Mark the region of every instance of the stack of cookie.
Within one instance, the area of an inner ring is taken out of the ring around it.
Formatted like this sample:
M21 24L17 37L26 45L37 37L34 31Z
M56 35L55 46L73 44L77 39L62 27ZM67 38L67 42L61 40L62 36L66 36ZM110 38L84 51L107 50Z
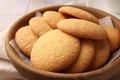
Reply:
M44 12L42 16L39 16L31 18L28 25L22 27L16 32L15 39L17 45L20 50L26 55L30 57L30 61L32 66L37 69L42 70L56 72L73 73L77 73L89 71L97 69L103 66L108 61L109 57L115 50L119 48L120 40L120 35L119 31L115 28L106 26L100 26L98 20L95 16L88 12L84 10L75 7L67 6L62 6L64 7L60 7L58 11L48 11Z

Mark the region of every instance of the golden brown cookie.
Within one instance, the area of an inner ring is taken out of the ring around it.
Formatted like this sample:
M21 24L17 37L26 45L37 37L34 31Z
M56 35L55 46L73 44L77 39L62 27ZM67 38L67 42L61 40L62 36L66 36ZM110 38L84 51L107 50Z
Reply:
M103 66L107 61L110 55L110 48L109 44L107 40L103 40L97 41L98 40L94 41L93 40L95 51L94 56L91 63L90 64L88 68L88 70L94 70L99 68Z
M120 33L119 32L116 28L112 27L106 27L108 26L104 27L104 28L106 31L108 36L108 40L110 45L111 52L115 51L119 46L120 44Z
M46 22L54 29L58 27L56 27L57 21L58 23L61 19L62 20L66 18L60 13L55 11L46 11L45 13L44 11L43 17Z
M78 18L90 21L94 22L98 24L99 23L97 18L93 15L90 13L86 11L75 7L68 6L64 6L60 8L59 9L60 14L61 13L70 15Z
M32 66L38 69L43 70L49 71L58 72L64 69L70 65L72 63L73 63L79 54L80 48L80 43L79 39L75 37L61 31L57 29L55 30L53 30L46 33L40 37L39 38L35 43L32 50L31 55L31 62Z
M100 26L92 22L84 20L76 19L65 19L63 20L58 22L57 25L58 28L65 32L73 35L81 38L86 38L90 39L101 40L106 39L107 34L105 30Z
M66 68L64 72L77 73L85 71L89 65L92 60L92 59L94 55L94 46L91 40L83 39L81 40L80 38L81 45L80 49L81 47L80 52L80 53L78 57L74 63L67 68Z
M30 27L31 26L23 26L25 27L21 27L16 33L15 36L15 40L18 47L25 55L30 56L31 51L34 44L37 39L37 38L33 33Z
M40 36L48 31L52 30L52 28L45 22L43 18L39 16L40 17L36 16L38 17L34 17L30 19L29 24L31 28L35 35Z

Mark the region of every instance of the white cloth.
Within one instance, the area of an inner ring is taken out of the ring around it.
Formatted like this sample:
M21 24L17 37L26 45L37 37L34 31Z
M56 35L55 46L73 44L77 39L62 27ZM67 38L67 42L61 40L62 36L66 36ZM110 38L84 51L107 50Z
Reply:
M19 79L23 80L24 79L14 67L9 60L9 59L6 53L5 48L5 41L4 43L5 39L5 36L8 30L7 28L6 30L5 30L1 32L0 33L0 80L15 80Z
M7 30L2 30L4 31L0 32L0 58L7 59L8 61L8 58L6 54L5 47L4 42L5 44L4 39L5 41L5 36L7 33L8 29L5 29Z

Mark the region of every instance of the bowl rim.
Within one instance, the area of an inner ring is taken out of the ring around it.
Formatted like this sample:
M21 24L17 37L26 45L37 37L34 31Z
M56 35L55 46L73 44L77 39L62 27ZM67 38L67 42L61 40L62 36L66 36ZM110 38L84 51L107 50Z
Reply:
M56 7L67 6L65 5L59 5L55 6L50 6L43 8L35 10L23 16L14 23L10 28L6 36L5 41L5 45L6 51L8 56L12 63L13 60L14 62L14 63L23 68L26 70L27 70L33 73L40 74L48 76L60 77L60 78L64 76L64 77L68 77L70 78L83 76L90 75L88 76L97 75L103 73L109 69L112 69L112 67L117 65L118 62L119 64L120 62L119 62L120 58L115 60L116 63L114 63L114 62L103 67L99 69L92 71L81 73L76 73L72 74L74 73L70 73L64 74L66 73L60 73L45 71L36 69L31 66L23 61L15 52L11 45L9 43L10 39L11 40L10 36L12 35L12 32L16 26L17 23L24 19L24 17L25 17L31 14L37 12L35 11L40 11L45 9L46 10L47 8L51 8ZM106 14L117 20L120 20L115 17L111 15L110 14L100 10L93 8L84 6L68 5L69 6L80 7L84 7L98 11L103 12L101 13ZM113 66L110 65L112 64Z

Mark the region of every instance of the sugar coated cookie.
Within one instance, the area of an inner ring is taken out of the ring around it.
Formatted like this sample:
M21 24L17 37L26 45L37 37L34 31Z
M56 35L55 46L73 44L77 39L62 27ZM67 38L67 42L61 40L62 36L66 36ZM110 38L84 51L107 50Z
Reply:
M79 39L75 37L61 31L57 29L55 30L53 30L46 33L40 37L39 38L35 43L32 50L31 55L31 62L32 66L38 69L43 70L49 71L58 72L64 69L74 62L78 55L79 55L80 47L80 43Z
M37 38L33 33L30 27L31 26L23 26L25 27L21 27L16 33L15 36L15 40L18 47L25 55L30 56L31 51L34 44L37 39Z
M99 41L95 40L97 41L93 41L95 50L94 56L92 62L91 61L89 68L88 66L88 70L94 70L99 68L103 66L107 61L109 57L110 53L110 48L109 44L107 40L103 40Z
M66 6L62 6L64 7L59 8L59 12L64 14L68 14L78 18L90 21L94 22L98 24L99 23L97 18L95 16L88 12L84 10L74 7Z
M107 34L105 30L103 30L105 29L100 26L92 22L84 20L76 19L65 19L63 20L58 22L57 25L58 28L65 32L73 35L81 38L85 38L99 40L106 39Z
M36 16L38 17L34 17L30 19L29 24L31 28L35 35L36 34L38 36L40 36L50 30L52 30L52 28L45 22L43 18L39 16L40 17Z
M92 60L92 59L94 55L94 46L91 40L83 39L82 41L80 38L81 46L80 53L78 57L74 63L67 68L66 68L64 72L77 73L85 71L89 65Z
M61 19L62 20L66 18L60 13L55 11L46 11L45 13L44 11L43 17L46 22L53 28L54 28L54 29L58 27L56 27L57 21L58 23Z
M103 28L106 30L108 37L109 45L110 43L111 52L115 51L119 46L120 44L120 34L118 30L117 29L112 27L107 27L107 26Z

